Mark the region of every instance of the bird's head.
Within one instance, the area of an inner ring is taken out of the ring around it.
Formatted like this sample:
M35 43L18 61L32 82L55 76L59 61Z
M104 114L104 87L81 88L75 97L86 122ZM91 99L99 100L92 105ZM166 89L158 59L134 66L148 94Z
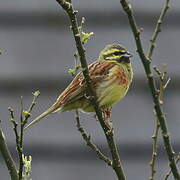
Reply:
M119 64L123 64L129 66L130 64L130 59L132 56L122 45L118 44L110 44L112 45L108 45L100 52L98 60L101 61L106 61L115 62Z

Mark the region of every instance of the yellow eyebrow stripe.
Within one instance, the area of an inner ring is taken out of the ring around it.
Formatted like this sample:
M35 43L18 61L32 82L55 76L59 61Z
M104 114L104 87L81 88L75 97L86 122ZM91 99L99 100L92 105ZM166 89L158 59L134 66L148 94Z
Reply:
M102 54L105 55L111 54L117 52L125 53L127 51L123 50L122 50L113 49L109 50Z
M114 60L118 59L122 56L109 56L111 57L106 57L106 59L111 60L111 59Z

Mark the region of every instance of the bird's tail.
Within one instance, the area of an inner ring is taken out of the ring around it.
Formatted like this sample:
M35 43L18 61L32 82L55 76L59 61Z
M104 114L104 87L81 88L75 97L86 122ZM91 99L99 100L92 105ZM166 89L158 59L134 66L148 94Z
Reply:
M24 129L25 130L39 121L51 113L52 113L58 109L59 107L57 103L56 103L51 106L51 107L41 114L26 126Z

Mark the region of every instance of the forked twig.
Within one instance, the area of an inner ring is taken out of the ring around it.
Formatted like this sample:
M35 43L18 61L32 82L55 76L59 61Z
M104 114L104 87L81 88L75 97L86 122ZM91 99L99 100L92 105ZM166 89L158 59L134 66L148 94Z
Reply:
M166 123L166 120L165 115L161 107L161 103L159 100L159 91L156 87L155 82L151 69L151 62L149 58L145 55L142 44L140 36L140 31L136 23L133 13L131 4L126 0L120 0L121 6L122 4L123 9L127 15L129 21L134 37L136 43L137 51L140 57L142 63L145 70L146 75L148 80L149 89L150 89L154 104L155 114L158 119L162 133L164 144L168 158L170 167L172 171L173 175L176 180L180 180L180 176L174 157L175 154L172 147L168 130Z
M107 165L112 166L112 160L110 160L107 156L103 154L97 146L92 142L91 137L91 136L87 134L87 133L82 126L80 120L80 118L78 110L76 110L76 126L78 130L81 134L87 145L88 146L96 153L98 158L104 161Z
M87 87L88 94L90 102L91 102L94 107L96 114L103 130L106 137L107 142L112 156L113 168L119 180L124 180L126 179L125 176L122 166L118 150L114 138L114 133L109 128L106 124L102 116L102 114L101 109L100 109L98 104L96 95L91 85L91 80L89 76L89 73L87 64L86 59L85 52L81 39L81 35L79 31L77 17L76 18L77 11L74 10L73 5L71 0L56 0L65 11L67 14L69 18L71 25L71 29L73 33L74 38L76 43L76 47L78 52L82 70Z
M164 180L167 180L171 174L172 173L171 168L166 174ZM176 159L176 165L180 160L180 155L179 153Z
M23 159L23 148L24 132L24 128L27 123L28 120L31 115L32 114L30 114L34 107L36 103L36 100L40 94L39 90L38 92L37 90L34 94L33 92L33 99L31 105L29 107L28 111L24 111L23 109L23 105L22 98L21 96L20 111L20 133L18 133L18 124L16 120L15 119L14 115L14 111L13 109L9 107L8 109L10 113L10 121L11 121L13 125L13 129L15 134L16 144L16 148L18 153L19 161L19 170L18 172L19 180L22 180L23 176L23 168L24 164Z

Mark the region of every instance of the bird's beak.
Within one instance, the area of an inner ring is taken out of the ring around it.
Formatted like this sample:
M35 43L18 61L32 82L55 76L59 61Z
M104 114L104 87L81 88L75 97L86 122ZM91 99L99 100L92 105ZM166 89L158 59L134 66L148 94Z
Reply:
M132 56L133 55L128 52L125 53L127 54L122 55L120 59L119 58L119 62L121 62L130 63L130 59Z
M130 53L128 52L127 52L126 55L130 58L134 56Z

